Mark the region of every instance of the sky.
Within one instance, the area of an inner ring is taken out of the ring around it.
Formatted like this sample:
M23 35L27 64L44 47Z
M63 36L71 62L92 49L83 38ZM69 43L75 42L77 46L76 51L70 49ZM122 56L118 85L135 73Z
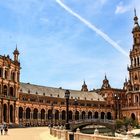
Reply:
M122 88L125 79L128 75L127 66L129 66L129 52L132 47L132 30L134 23L133 19L134 17L134 9L136 7L137 15L140 19L140 0L23 0L25 1L17 0L0 0L0 55L9 55L13 59L13 52L16 47L16 43L20 53L19 58L21 65L20 81L23 82L52 87L68 89L81 90L84 79L89 90L100 88L105 75L106 74L112 88Z

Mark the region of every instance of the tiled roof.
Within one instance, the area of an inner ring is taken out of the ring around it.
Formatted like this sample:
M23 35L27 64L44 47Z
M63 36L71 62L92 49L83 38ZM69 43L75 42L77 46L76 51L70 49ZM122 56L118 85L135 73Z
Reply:
M37 85L26 83L20 83L20 87L19 91L23 93L31 94L35 94L38 93L36 94L41 95L45 94L45 96L47 96L58 97L59 94L59 99L60 98L64 98L65 94L65 90L67 89L56 88L50 87L48 87ZM82 100L86 100L84 99L88 100L99 101L97 100L102 101L104 101L103 97L95 92L88 92L73 90L69 90L70 92L70 98L73 97L73 99L76 98Z

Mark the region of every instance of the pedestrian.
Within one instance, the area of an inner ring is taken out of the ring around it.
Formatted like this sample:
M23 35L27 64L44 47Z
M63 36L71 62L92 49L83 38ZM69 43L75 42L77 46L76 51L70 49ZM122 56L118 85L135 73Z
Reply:
M8 132L8 126L6 125L4 129L5 133L6 136Z
M2 123L0 129L1 127L1 135L3 135L3 125Z

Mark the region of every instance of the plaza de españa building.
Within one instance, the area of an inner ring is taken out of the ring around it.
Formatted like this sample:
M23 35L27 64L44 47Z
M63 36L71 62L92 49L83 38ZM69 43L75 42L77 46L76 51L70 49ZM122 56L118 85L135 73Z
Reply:
M20 81L20 71L19 52L17 46L13 53L14 59L11 59L9 55L0 55L0 124L3 123L26 126L41 126L50 125L52 119L54 125L65 125L66 112L65 93L65 89L61 88L56 88L36 85L29 83L24 83ZM134 26L132 30L133 39L133 43L132 48L130 51L130 64L128 68L129 76L128 80L126 79L122 88L123 89L112 88L106 75L103 80L101 88L95 90L89 91L84 80L81 90L70 90L69 109L69 121L75 121L89 119L106 119L111 120L120 119L126 117L137 119L140 123L140 28L137 16L135 12L134 21Z

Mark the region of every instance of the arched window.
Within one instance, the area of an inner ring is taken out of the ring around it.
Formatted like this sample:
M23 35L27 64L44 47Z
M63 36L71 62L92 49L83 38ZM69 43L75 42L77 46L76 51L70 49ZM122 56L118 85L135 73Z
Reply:
M134 121L136 118L134 113L132 113L131 116L131 117Z
M5 79L8 79L8 72L9 71L5 70Z
M7 87L8 86L4 85L3 90L4 95L8 96L7 95Z
M14 91L13 87L10 87L10 96L14 96Z
M15 81L15 72L11 72L11 80L14 81Z
M0 77L2 77L2 68L0 68Z
M138 103L138 95L135 95L135 103Z

